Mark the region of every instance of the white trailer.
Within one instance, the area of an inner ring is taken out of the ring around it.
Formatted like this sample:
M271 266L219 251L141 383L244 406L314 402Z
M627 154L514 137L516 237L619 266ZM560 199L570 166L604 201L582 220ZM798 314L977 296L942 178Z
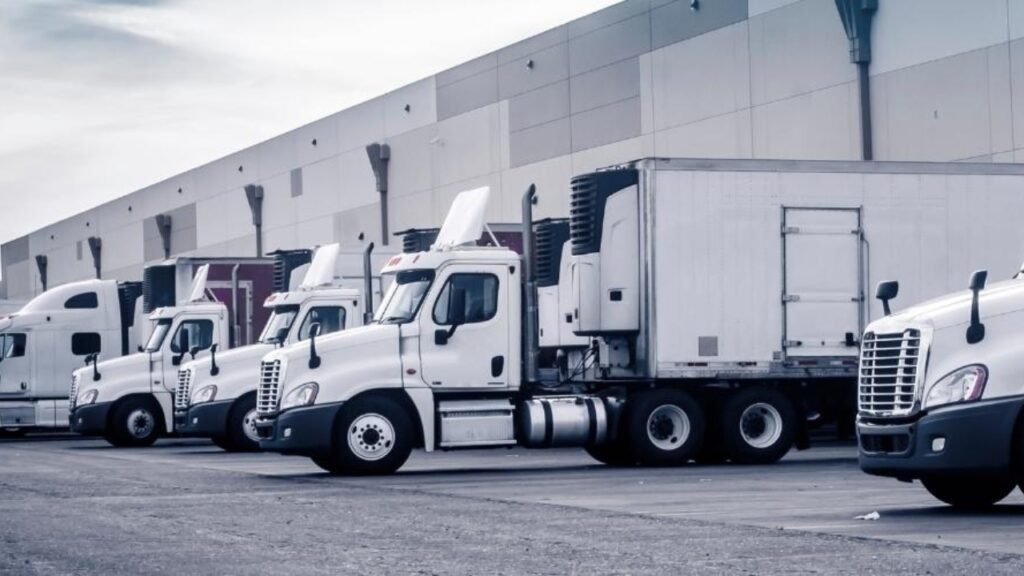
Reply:
M372 313L373 302L379 302L382 292L381 277L371 272L381 268L395 252L373 252L372 242L364 252L345 252L336 243L318 247L310 266L296 269L294 277L302 280L287 285L267 298L263 305L272 312L257 342L220 354L213 347L210 354L184 364L180 367L175 398L175 431L186 436L211 438L221 448L231 451L249 451L258 449L258 438L255 433L256 390L260 374L260 361L264 355L278 347L305 340L312 325L318 325L321 334L362 326L368 319L368 311Z
M806 421L827 405L854 406L860 333L879 310L864 296L871 282L899 273L912 300L948 292L971 262L1015 261L1024 246L1024 232L1008 219L1024 207L1024 168L994 164L648 159L576 177L571 183L571 254L555 300L539 291L530 238L523 260L511 251L471 246L482 226L487 191L468 192L456 199L439 238L428 252L393 259L383 273L395 275L395 284L379 310L377 324L277 350L264 358L259 429L263 448L310 457L333 472L390 472L401 466L414 446L428 450L470 447L580 445L606 464L677 465L702 456L754 463L776 461L801 439ZM548 330L560 327L558 350L540 346L540 326ZM532 236L529 194L524 202L524 235ZM556 311L536 311L540 302L563 302ZM284 405L302 386L314 391Z

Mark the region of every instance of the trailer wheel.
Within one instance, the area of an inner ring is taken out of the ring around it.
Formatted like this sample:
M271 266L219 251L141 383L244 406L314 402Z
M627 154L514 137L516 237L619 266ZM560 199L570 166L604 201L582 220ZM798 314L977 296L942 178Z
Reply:
M15 428L4 428L0 429L0 438L21 438L25 436L28 431L24 428Z
M253 393L239 399L232 407L228 415L226 434L224 438L226 446L220 446L229 452L250 452L259 450L259 438L255 430L256 410L256 397Z
M789 399L779 391L765 388L751 388L739 391L725 402L722 414L722 441L727 455L736 464L764 464L776 462L788 452L793 444L796 431L795 411Z
M116 407L111 417L110 434L104 436L113 446L123 447L140 447L152 445L160 435L163 425L161 414L155 403L142 398L129 398Z
M685 464L698 452L703 442L705 427L705 419L700 405L688 394L682 391L665 389L645 392L627 400L626 411L626 440L630 453L640 464L652 466L671 466Z
M933 477L921 479L922 484L934 497L951 506L963 509L980 509L989 507L1003 499L1012 492L1016 484L1011 476L975 477Z
M404 408L390 399L378 397L358 399L343 407L335 429L333 453L326 457L317 457L324 462L313 461L334 474L361 475L391 474L402 466L408 458L416 439L412 420Z

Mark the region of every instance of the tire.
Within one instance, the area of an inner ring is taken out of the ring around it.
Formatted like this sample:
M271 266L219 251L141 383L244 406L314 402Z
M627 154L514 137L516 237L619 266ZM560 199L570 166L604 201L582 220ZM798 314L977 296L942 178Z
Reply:
M726 455L735 464L767 464L777 462L792 448L796 434L796 422L795 409L787 397L777 390L764 388L751 388L740 390L725 401L722 412L721 431L722 445Z
M256 416L256 398L255 394L249 394L236 401L229 412L227 420L227 428L224 440L226 445L221 447L230 452L253 452L259 450L259 442L254 423Z
M585 447L586 452L593 458L599 462L608 466L619 467L634 466L637 462L635 456L633 456L629 449L621 439L617 439L601 445Z
M1003 499L1012 492L1016 484L1011 476L997 477L940 477L922 478L921 482L934 497L955 508L976 510L989 507Z
M0 431L0 438L5 439L9 439L22 438L26 436L27 432L26 428L2 428Z
M662 389L643 392L626 400L626 435L625 442L630 454L643 466L678 466L686 463L698 453L703 443L705 428L705 419L700 405L687 393L677 390Z
M113 445L119 447L139 447L150 446L157 440L161 433L164 425L162 415L157 404L150 400L142 398L129 398L116 407L110 419L110 433L103 436Z
M218 447L226 451L231 451L231 447L230 442L227 437L223 436L215 436L211 437L211 441Z
M391 474L400 468L408 459L416 439L413 422L405 408L388 398L368 397L353 401L342 409L334 431L334 444L331 454L314 458L317 465L334 474L355 475L378 475Z

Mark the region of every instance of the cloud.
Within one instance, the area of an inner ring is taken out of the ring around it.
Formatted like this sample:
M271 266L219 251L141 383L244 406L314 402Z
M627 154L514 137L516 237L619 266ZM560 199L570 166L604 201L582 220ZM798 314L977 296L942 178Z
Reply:
M307 0L0 0L0 243L406 84L615 2L612 0Z

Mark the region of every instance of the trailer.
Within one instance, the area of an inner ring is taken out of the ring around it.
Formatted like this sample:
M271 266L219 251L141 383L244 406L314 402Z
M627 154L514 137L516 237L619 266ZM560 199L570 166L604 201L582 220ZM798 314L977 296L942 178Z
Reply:
M792 446L805 447L807 423L826 410L854 409L861 333L880 311L865 295L873 282L900 272L910 299L922 299L949 291L970 262L1016 259L1024 245L1024 232L1013 226L978 226L1024 209L1021 167L991 164L678 159L645 159L574 177L571 184L567 264L558 264L557 297L543 296L537 273L540 254L565 254L565 243L542 241L531 215L534 190L524 196L524 253L473 245L481 230L489 191L480 189L457 196L438 238L428 251L394 258L382 272L396 278L373 325L279 349L264 358L259 393L264 400L257 424L262 448L310 457L320 466L335 473L387 473L398 469L415 446L426 450L497 446L582 446L599 461L615 465L678 465L699 458L766 464L780 459ZM312 382L317 390L286 406L278 401ZM541 329L563 342L541 341Z

